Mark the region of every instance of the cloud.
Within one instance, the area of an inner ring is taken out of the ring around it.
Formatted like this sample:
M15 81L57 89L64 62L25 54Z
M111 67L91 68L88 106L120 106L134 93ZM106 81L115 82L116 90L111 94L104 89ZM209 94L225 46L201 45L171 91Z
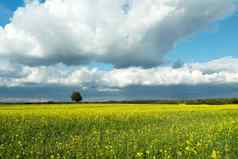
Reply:
M195 63L192 65L193 69L198 69L207 74L213 74L211 73L221 72L236 73L238 72L237 65L238 67L238 62L237 58L227 57L223 57L225 58L222 58L210 61L201 65L200 63Z
M48 67L44 66L37 66L33 67L29 66L23 66L19 67L19 65L6 68L4 75L0 75L1 86L8 86L47 85L55 85L75 87L79 87L85 89L96 89L100 91L118 91L118 90L133 86L159 86L182 85L209 85L236 84L238 80L238 58L227 57L203 63L197 63L185 64L178 68L174 68L171 66L163 66L151 68L134 67L106 70L102 70L97 68L93 68L78 66L69 66L62 64L53 65ZM8 71L7 68L11 68Z
M176 45L178 41L200 30L204 27L211 23L221 19L232 13L235 7L232 0L208 0L204 1L190 0L129 0L118 0L114 1L110 0L47 0L42 2L36 1L27 1L26 5L17 9L11 19L11 22L4 27L0 27L0 57L17 63L31 66L44 65L53 65L59 63L63 63L67 65L81 65L95 62L112 63L116 68L134 66L151 67L160 64L165 54ZM129 68L125 70L115 70L126 73L127 71L138 72L143 70ZM162 73L164 68L159 69Z

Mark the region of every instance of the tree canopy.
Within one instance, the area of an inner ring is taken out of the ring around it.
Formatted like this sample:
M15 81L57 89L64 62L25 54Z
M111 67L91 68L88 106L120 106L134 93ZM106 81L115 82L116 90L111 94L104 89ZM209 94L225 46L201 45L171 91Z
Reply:
M78 102L82 101L82 97L80 92L76 91L72 93L71 98L72 101Z

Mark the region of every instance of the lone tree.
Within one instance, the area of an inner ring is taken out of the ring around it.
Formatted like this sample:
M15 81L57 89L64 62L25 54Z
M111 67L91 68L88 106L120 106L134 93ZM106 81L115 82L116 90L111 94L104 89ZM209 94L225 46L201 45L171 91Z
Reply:
M78 102L82 101L82 97L80 93L81 92L73 92L71 96L71 100L77 102Z

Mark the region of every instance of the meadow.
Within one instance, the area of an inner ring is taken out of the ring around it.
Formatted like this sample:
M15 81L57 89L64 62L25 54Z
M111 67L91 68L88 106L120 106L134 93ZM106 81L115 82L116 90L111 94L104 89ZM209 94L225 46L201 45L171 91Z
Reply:
M0 105L0 159L103 159L155 159L159 158L164 159L220 159L234 159L238 158L238 105L215 105L211 106L207 105L178 105L144 104L78 104L66 105L63 104L59 105Z

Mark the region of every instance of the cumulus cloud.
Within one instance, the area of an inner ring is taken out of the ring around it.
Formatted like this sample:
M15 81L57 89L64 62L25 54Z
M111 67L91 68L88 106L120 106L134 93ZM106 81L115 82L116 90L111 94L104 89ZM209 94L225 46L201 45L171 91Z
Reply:
M81 65L95 61L99 62L110 63L117 67L140 66L145 67L158 65L161 61L163 56L180 40L198 31L209 24L222 18L230 14L235 9L232 0L208 0L204 1L190 0L90 0L46 0L42 2L34 0L35 1L27 1L25 6L17 9L11 19L11 22L4 27L0 27L0 57L13 61L18 64L31 65L52 65L58 63ZM130 69L115 70L113 73L121 71L125 74L129 71L136 72L144 71L138 68ZM164 72L164 68L156 68L156 71ZM145 72L155 71L152 69Z
M165 66L150 68L135 67L116 69L116 68L109 70L101 70L96 68L92 68L79 66L68 66L61 64L53 65L49 67L43 66L33 67L27 66L23 66L17 69L13 66L8 68L10 68L8 73L19 76L0 75L1 86L13 86L36 85L50 85L73 86L79 86L84 89L95 88L100 91L111 90L115 91L132 86L154 86L177 85L190 85L213 84L224 84L237 83L238 79L238 58L227 57L203 63L199 63L185 64L177 69L170 66ZM4 74L8 74L6 69Z

